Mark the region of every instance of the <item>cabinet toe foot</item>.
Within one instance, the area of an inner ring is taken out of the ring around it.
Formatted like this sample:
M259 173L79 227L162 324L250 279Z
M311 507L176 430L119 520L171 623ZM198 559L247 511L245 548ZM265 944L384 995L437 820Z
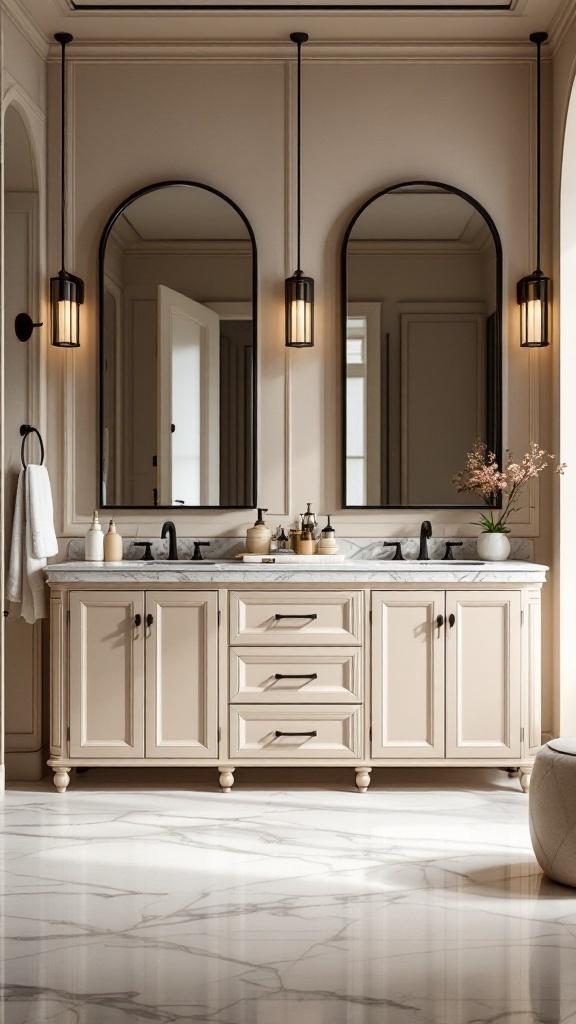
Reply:
M519 781L523 792L527 793L529 791L532 771L532 769L521 768L518 772Z
M356 784L359 792L364 793L367 791L370 783L370 774L372 770L370 767L363 766L355 768L356 778Z
M234 783L234 774L235 768L230 766L218 766L219 776L219 781L222 792L229 793Z
M60 793L66 792L70 779L70 769L58 767L53 769L54 773L53 781L57 791Z

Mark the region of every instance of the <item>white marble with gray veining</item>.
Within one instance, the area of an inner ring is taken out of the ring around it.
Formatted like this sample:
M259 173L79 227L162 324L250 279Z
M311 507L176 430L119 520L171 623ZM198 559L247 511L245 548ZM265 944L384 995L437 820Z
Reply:
M128 583L215 583L221 585L258 582L307 583L358 583L380 585L386 583L444 583L467 584L545 582L547 567L530 562L515 561L474 563L451 563L439 561L432 563L359 560L342 564L337 563L312 567L307 563L296 566L285 564L247 564L237 561L209 564L184 562L168 563L129 560L121 563L75 562L48 565L45 571L48 582L73 583L93 582Z
M238 769L235 790L227 797L218 792L216 770L93 770L77 776L65 795L55 793L50 781L12 785L2 806L2 1024L411 1024L574 1024L576 1020L576 891L548 881L540 874L528 837L528 799L503 771L428 769L375 769L368 795L354 793L352 771L286 771Z

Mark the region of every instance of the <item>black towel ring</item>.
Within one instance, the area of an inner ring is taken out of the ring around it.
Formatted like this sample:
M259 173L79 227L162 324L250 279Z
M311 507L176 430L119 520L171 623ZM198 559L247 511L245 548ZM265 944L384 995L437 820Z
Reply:
M26 439L31 433L35 433L37 436L40 444L41 454L41 459L40 464L44 464L44 446L42 438L38 430L34 427L28 424L22 424L20 428L20 435L22 436L21 453L21 460L23 468L26 469L27 465L24 459L24 450Z

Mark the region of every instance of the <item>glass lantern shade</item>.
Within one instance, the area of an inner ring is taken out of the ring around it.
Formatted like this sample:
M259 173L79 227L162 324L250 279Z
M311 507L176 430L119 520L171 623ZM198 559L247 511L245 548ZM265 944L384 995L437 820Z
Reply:
M517 286L517 300L520 307L520 347L539 348L550 345L550 332L551 280L543 275L540 270L520 280Z
M286 319L285 342L287 347L309 348L314 346L314 326L313 319L314 297L314 282L312 278L303 276L302 271L296 271L294 275L285 281L285 299Z
M81 279L61 269L58 276L50 279L51 321L51 344L57 347L74 348L80 346L80 306L84 300L84 285Z

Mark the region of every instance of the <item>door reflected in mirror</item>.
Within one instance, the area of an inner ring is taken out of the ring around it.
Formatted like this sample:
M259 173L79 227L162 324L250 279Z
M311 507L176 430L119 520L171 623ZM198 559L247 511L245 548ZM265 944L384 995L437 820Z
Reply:
M139 191L119 206L107 223L100 246L101 437L101 504L105 507L178 507L251 508L256 505L255 458L255 300L256 254L253 233L244 215L228 198L204 185L184 182L164 182Z
M456 507L475 504L472 495L457 494L451 482L477 437L483 439L496 454L501 455L501 248L496 228L487 213L472 198L449 186L426 182L410 182L387 189L366 202L351 221L343 244L343 360L345 392L343 479L345 507Z

